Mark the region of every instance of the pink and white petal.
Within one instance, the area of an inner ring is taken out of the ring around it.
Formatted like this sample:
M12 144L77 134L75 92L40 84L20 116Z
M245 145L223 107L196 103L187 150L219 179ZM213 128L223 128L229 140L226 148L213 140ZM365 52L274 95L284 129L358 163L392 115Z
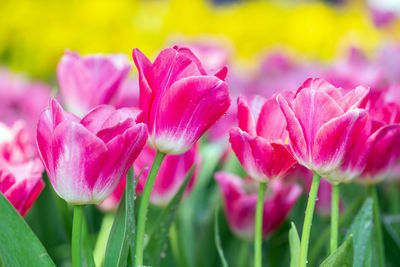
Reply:
M260 182L266 182L276 177L270 177L271 173L269 169L271 166L268 161L270 161L273 154L273 149L269 143L264 139L260 137L253 137L236 127L232 129L231 128L229 141L239 161L248 174L254 179Z
M60 61L57 67L57 75L60 87L60 90L65 103L75 114L82 115L86 113L86 111L90 109L90 104L87 98L83 98L82 95L87 96L91 96L95 93L94 90L94 81L90 71L86 68L80 55L77 53L66 51Z
M350 109L359 108L366 108L367 104L369 103L370 95L370 88L363 86L359 86L352 90L351 90L346 94L345 94L340 103L344 111L345 110L346 111Z
M261 109L257 124L257 135L262 137L268 140L280 140L285 141L288 135L286 128L287 126L285 118L283 113L275 97L272 97L265 102Z
M329 179L334 177L329 177L329 172L339 168L341 164L345 161L345 156L356 146L359 139L362 135L364 129L367 125L368 121L368 114L365 110L359 109L352 109L341 116L333 119L321 127L317 133L312 153L312 169L318 172L322 176ZM339 177L331 181L340 180L343 177Z
M116 137L123 134L125 131L132 127L136 125L132 118L127 118L125 121L119 122L115 125L109 128L106 128L99 131L96 135L98 137L106 144L111 140Z
M400 124L394 124L383 127L377 131L368 139L366 145L367 153L367 163L365 168L358 181L365 183L375 183L379 182L386 177L397 163L400 157Z
M102 126L102 129L104 129L112 127L130 118L133 122L138 123L143 122L143 113L140 109L133 107L125 107L127 108L123 108L115 110L104 122Z
M81 119L80 123L91 132L96 135L103 127L104 122L116 111L115 107L114 107L110 105L100 105L94 108Z
M312 87L302 89L298 92L295 98L292 103L292 109L303 130L304 135L309 151L313 148L316 135L319 129L326 123L332 119L337 117L343 114L343 110L334 99L327 94L323 92L317 90Z
M38 149L39 155L49 175L51 180L54 176L55 169L53 157L53 134L54 126L51 112L50 108L47 108L40 114L37 126L36 139L36 144Z
M51 180L55 191L64 199L71 204L92 203L96 203L93 198L92 192L99 175L101 168L105 164L107 148L102 140L94 135L82 125L78 123L65 121L57 126L54 132L54 141L53 150L55 170L54 176Z
M98 54L100 55L88 55L83 58L83 63L90 72L94 83L94 85L97 90L90 98L90 107L96 106L102 104L107 104L111 101L124 77L127 75L130 69L130 65L129 60L127 56L123 54L118 54L104 55Z
M244 96L239 96L237 100L238 111L237 113L238 121L238 125L240 129L250 134L251 135L255 136L257 135L256 130L256 121L248 104L247 101Z
M292 153L299 163L300 164L308 168L311 166L311 158L309 149L305 139L303 130L299 122L290 106L286 99L282 96L278 94L277 99L281 109L286 119L287 126L287 130L289 135L290 144L290 148Z
M104 201L114 190L120 182L126 175L129 169L142 150L147 140L147 129L146 124L140 123L127 130L121 135L119 135L107 143L107 153L99 175L93 187L93 201L98 204Z
M207 129L226 113L230 105L229 91L226 83L215 77L205 76L199 76L181 79L177 82L168 90L160 103L156 117L156 131L152 141L155 147L161 151L170 154L181 154L190 149Z
M140 109L142 109L144 113L144 121L148 124L151 110L151 106L154 98L154 94L152 89L149 84L148 78L149 78L152 67L152 63L150 61L139 49L135 48L132 53L133 59L139 74L139 82L140 94L139 103Z

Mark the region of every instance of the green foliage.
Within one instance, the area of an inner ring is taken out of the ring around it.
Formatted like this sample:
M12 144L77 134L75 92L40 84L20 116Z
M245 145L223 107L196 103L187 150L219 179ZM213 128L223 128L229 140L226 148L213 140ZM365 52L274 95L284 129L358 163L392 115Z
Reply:
M321 267L348 267L352 266L353 262L353 250L352 239L352 235L349 235L343 244L339 247L325 260L323 262L320 266Z
M21 267L50 266L55 266L54 262L51 259L43 246L26 223L2 194L0 194L0 256L5 266Z

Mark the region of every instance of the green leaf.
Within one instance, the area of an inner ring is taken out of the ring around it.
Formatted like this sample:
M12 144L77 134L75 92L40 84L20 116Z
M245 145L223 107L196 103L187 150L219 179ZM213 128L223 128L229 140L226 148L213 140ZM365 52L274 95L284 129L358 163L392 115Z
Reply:
M324 260L320 266L321 267L348 267L352 266L353 260L353 250L352 239L352 235L349 235L345 241L340 247L336 249L334 253L330 255L327 259Z
M299 266L300 250L300 239L295 225L292 221L291 226L291 228L289 232L289 236L290 254L290 267L297 267Z
M43 246L23 219L12 206L6 198L0 193L0 256L5 266L11 266L16 267L21 266L25 267L34 266L55 266L55 265Z
M150 232L150 237L146 247L145 248L145 261L146 265L155 266L159 266L162 257L163 258L167 245L167 239L169 232L171 226L176 214L181 199L189 182L189 181L193 174L196 165L194 164L191 168L187 174L185 179L176 194L167 206L161 213L158 217L156 221L157 222L151 234Z
M224 254L221 242L219 230L218 219L218 209L215 209L214 226L214 231L215 243L219 256L221 260L222 264L223 267L228 267L228 264Z
M106 267L123 266L127 266L128 257L129 253L133 253L135 222L134 206L135 196L136 180L140 178L140 174L137 179L134 179L133 168L132 166L127 173L125 192L120 202L108 240L106 251L104 266Z
M346 236L353 235L354 250L353 263L353 267L360 267L364 266L368 250L368 245L370 242L373 224L372 222L373 218L373 211L372 200L371 198L367 198L364 203L353 222Z

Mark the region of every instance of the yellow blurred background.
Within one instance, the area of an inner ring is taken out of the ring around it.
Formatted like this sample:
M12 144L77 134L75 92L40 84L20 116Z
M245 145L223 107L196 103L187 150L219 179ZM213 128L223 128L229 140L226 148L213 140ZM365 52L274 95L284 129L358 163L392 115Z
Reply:
M145 54L153 55L162 48L177 42L187 42L200 39L207 40L214 39L231 47L235 58L251 64L260 52L270 48L283 46L307 58L315 59L330 60L350 45L359 46L368 52L374 50L384 39L397 39L399 26L397 21L384 28L376 28L364 3L360 1L337 4L315 1L288 1L280 2L258 1L238 1L234 3L216 5L205 0L156 0L136 1L128 0L112 1L78 0L66 1L56 0L16 1L0 0L0 64L8 66L14 70L26 72L29 76L48 80L54 77L56 65L65 49L77 50L82 54L100 52L119 52L130 54L134 47L140 48Z

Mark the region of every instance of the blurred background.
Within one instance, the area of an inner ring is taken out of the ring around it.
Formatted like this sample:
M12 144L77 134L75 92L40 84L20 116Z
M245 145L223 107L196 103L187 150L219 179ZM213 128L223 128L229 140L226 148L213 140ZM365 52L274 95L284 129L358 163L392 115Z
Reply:
M134 47L139 47L146 55L153 55L162 48L175 43L210 42L229 47L233 60L243 66L251 67L257 64L261 54L271 49L281 49L308 59L325 61L330 60L344 53L348 47L355 46L370 54L383 43L398 40L400 24L396 16L400 9L394 0L347 1L343 0L307 1L291 0L279 1L207 0L156 0L136 1L132 0L106 1L82 0L69 1L27 0L12 1L0 0L0 64L32 77L46 80L55 85L55 67L65 49L75 50L83 54L99 52L105 53L116 52L130 54Z

